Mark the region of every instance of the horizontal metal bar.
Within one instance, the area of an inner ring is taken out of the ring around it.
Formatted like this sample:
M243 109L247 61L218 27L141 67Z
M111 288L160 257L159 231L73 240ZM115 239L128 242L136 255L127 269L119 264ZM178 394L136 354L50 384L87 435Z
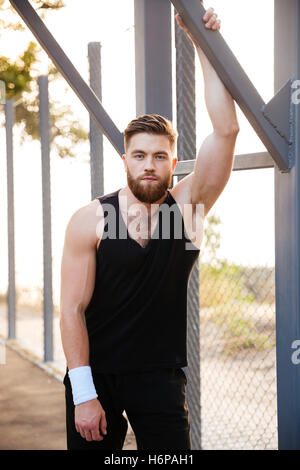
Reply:
M268 152L260 152L256 153L235 155L234 160L233 171L244 170L260 169L269 168L274 168L274 161L271 156ZM195 159L193 160L178 161L173 174L174 176L181 175L186 175L191 173L194 169Z
M41 45L45 50L57 68L64 77L98 125L113 146L121 156L124 152L124 146L123 135L116 126L104 109L100 101L94 92L84 80L47 28L34 9L30 4L28 0L10 0L10 2L24 21Z
M273 159L268 152L257 152L259 153L244 154L236 155L234 159L233 171L246 170L262 169L269 168L274 168L275 164Z
M284 172L288 171L289 167L289 145L276 131L272 125L263 116L262 109L265 104L263 100L241 66L221 35L219 31L213 31L206 28L202 19L206 10L199 0L171 0L175 8L182 18L184 22L216 71L224 85L237 103L272 157L280 170Z

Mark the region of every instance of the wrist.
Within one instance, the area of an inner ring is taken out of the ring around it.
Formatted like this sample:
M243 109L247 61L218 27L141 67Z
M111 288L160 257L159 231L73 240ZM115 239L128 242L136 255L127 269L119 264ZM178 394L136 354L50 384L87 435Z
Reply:
M86 401L79 403L76 405L75 404L75 408L79 408L87 404L88 403L92 402L96 400L98 401L98 398L94 398L90 399Z
M72 390L73 397L73 401L75 406L85 402L89 401L98 397L94 384L91 370L91 366L82 366L69 370L68 374L70 379Z

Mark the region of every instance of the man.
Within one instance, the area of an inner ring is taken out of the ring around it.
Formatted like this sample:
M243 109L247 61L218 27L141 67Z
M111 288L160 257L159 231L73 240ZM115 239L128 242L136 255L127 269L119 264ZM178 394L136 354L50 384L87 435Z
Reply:
M61 336L68 367L64 380L66 392L67 436L68 449L122 449L128 426L124 410L135 434L138 450L182 450L191 448L189 415L185 399L186 377L182 367L187 366L186 349L186 313L187 285L192 268L199 254L203 233L203 220L223 190L231 173L236 139L239 129L234 102L180 17L176 15L177 22L195 45L203 70L206 106L213 126L213 132L204 140L196 160L193 172L168 190L177 160L174 156L177 134L170 121L157 114L140 116L129 123L124 133L125 153L123 159L127 177L127 186L107 195L97 198L74 213L67 225L61 270ZM216 30L221 27L213 8L209 8L203 18L207 28ZM164 213L163 208L170 210Z

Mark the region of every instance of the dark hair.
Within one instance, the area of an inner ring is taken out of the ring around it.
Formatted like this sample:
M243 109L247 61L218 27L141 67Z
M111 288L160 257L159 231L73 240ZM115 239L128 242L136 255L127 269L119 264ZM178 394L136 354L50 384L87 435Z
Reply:
M178 134L176 130L173 127L171 121L158 114L144 114L131 121L127 126L124 132L124 143L125 151L129 144L130 138L134 135L140 133L147 133L151 134L164 135L168 137L170 142L172 152L174 152Z

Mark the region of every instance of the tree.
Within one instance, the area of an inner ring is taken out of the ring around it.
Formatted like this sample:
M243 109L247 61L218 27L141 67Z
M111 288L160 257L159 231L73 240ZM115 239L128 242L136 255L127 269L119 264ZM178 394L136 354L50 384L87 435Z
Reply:
M15 99L15 120L16 124L23 124L23 131L21 135L21 144L28 136L32 139L39 139L39 114L38 91L36 80L32 73L38 74L38 70L36 66L41 48L35 43L31 41L25 51L14 61L6 57L0 57L0 80L4 81L6 89L6 99ZM57 152L60 157L70 156L75 157L73 149L76 144L86 140L89 137L87 133L78 122L73 120L71 110L68 105L63 105L53 100L50 104L51 145ZM12 29L15 31L21 31L25 29L18 20L17 14L5 0L0 0L0 11L4 11L14 14L13 18L5 21L1 18L0 23L1 29ZM45 14L45 10L57 10L64 7L63 1L59 0L46 1L34 0L35 8L44 10L41 16ZM51 66L48 71L49 83L62 79L60 74L54 66Z
M8 1L9 0L0 0L0 12L6 12L12 19L5 20L0 17L0 31L7 29L12 29L16 31L22 31L26 28L19 22L18 16L14 9ZM38 0L32 0L33 7L34 5L36 10L42 10L41 15L43 19L45 15L45 11L50 10L57 10L62 8L65 6L63 0L50 0L46 1Z

